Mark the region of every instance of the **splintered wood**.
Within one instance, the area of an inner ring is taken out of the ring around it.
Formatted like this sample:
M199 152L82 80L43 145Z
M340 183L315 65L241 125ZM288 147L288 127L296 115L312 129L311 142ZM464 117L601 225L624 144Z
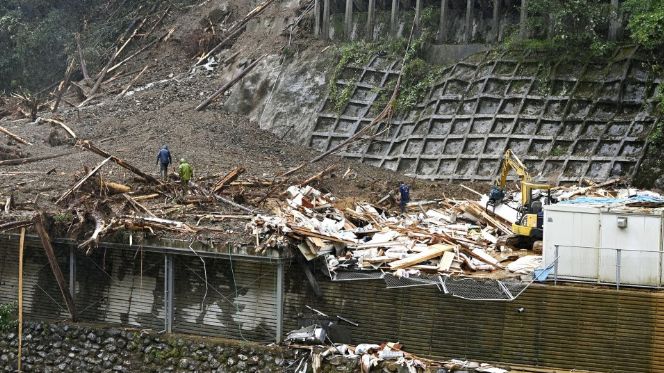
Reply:
M365 202L359 202L349 207L345 203L343 209L336 207L342 205L333 197L303 183L289 187L286 191L288 207L279 209L274 216L257 216L250 225L254 234L261 238L257 244L261 250L286 246L283 239L289 240L308 261L323 256L330 272L351 271L381 271L407 277L431 274L470 275L506 277L517 276L505 270L505 263L519 258L520 254L506 255L497 244L497 237L511 234L509 223L489 214L475 201L443 199L438 201L422 201L408 204L417 214L390 215L384 210ZM278 241L274 236L284 238Z

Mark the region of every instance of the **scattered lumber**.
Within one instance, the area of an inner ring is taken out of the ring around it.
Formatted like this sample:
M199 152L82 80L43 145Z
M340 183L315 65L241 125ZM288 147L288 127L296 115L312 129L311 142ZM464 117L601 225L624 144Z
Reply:
M93 175L105 164L112 158L108 157L100 163L87 174L78 182L72 187L65 192L55 203L58 204L64 200L70 195L77 190Z
M314 175L300 183L299 186L302 187L307 185L314 181L321 179L322 177L335 169L336 169L337 165L336 164L332 164L322 171Z
M0 161L0 166L20 165L30 163L57 158L69 155L74 154L73 152L62 153L53 155L43 156L38 157L24 158L5 160Z
M59 265L50 241L50 238L44 226L44 213L38 213L33 220L34 226L37 233L41 240L42 245L44 249L56 281L64 299L72 321L76 321L77 315L74 301L66 283L62 272Z
M266 53L253 62L248 66L229 82L225 84L204 101L196 107L197 111L203 110L219 96L232 87L248 73L266 56Z
M133 32L122 45L118 48L98 75L97 79L94 85L88 94L91 96L95 95L100 86L109 70L116 59L129 44L133 39L146 21L147 17L141 20L138 25L134 28ZM86 105L88 100L87 100L80 104L79 103L79 108Z
M32 145L31 143L24 139L14 134L8 130L3 127L0 126L0 132L1 132L5 134L14 140L22 144L27 145Z
M24 220L22 221L14 221L6 223L0 224L0 233L3 232L14 229L28 227L33 225L33 221L31 220Z
M455 246L441 244L437 244L430 247L425 251L406 257L406 258L389 263L390 269L399 269L409 267L439 256L443 255L444 252L453 250Z
M238 166L233 169L227 174L218 181L214 186L212 190L215 194L216 193L220 192L223 188L231 183L237 179L241 175L247 170L244 167Z
M38 118L42 121L60 126L61 127L74 139L78 138L71 128L67 126L64 122L55 119L49 118Z
M75 38L77 46L77 50L79 57L79 62L81 67L81 71L83 75L84 79L84 82L88 82L92 80L91 79L88 72L87 67L82 51L80 40L80 34L76 32L75 37Z
M151 211L143 205L130 196L124 192L123 196L136 211L140 213L141 212L147 213L150 217L156 218L157 216Z
M120 159L101 149L97 147L91 142L88 140L79 140L77 144L83 148L101 156L105 158L110 158L114 162L120 166L132 172L145 180L150 183L160 185L164 183L154 177L143 172L139 169L131 165L124 160Z
M167 40L172 34L176 30L173 28L159 38L149 43L142 47L138 50L115 65L109 68L107 74L117 69L135 57L161 42Z
M112 193L117 194L122 194L127 193L131 191L131 187L130 186L114 182L106 181L102 181L102 187Z
M194 65L194 67L202 63L228 43L228 42L241 33L248 21L259 15L271 4L276 0L267 0L256 7L249 12L243 19L238 22L232 27L228 30L228 35L209 51L201 56Z
M116 97L116 99L118 99L125 95L129 90L133 84L137 81L150 66L149 62L129 83Z
M93 232L89 238L78 245L79 248L87 248L88 254L93 248L97 246L101 238L101 235L111 227L111 224L106 225L102 217L96 213L91 213L87 215L95 222L95 228Z
M63 95L68 88L70 82L71 76L76 66L76 61L72 58L69 63L65 73L65 77L58 87L55 96L55 100L52 107L51 111L56 112L57 110Z

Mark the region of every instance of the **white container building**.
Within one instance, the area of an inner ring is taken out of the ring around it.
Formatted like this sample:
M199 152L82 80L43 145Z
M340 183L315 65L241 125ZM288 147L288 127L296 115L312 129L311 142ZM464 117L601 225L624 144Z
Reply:
M663 269L664 265L663 237L664 221L664 208L649 208L627 207L621 204L556 204L544 206L544 217L543 258L546 266L553 265L555 271L550 275L560 280L567 280L599 283L651 287L661 287L664 283Z

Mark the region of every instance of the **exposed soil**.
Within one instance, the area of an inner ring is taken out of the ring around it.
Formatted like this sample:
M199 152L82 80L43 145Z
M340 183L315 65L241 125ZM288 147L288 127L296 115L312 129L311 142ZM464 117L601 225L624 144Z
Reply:
M217 88L230 72L219 67L211 73L203 70L190 75L192 61L182 48L183 39L201 23L195 20L208 15L209 9L195 8L173 12L164 24L163 33L175 26L178 30L173 39L127 65L125 71L137 70L149 62L153 64L146 74L133 85L143 89L117 99L115 95L131 81L131 76L117 80L110 86L104 87L107 94L80 110L65 106L57 117L67 123L80 139L88 139L98 146L146 172L157 176L156 155L162 144L168 144L175 160L186 158L194 167L196 178L225 173L241 164L247 171L240 180L247 178L270 179L315 157L318 153L262 130L245 116L223 112L217 103L200 112L193 109ZM0 198L4 200L9 194L13 195L20 211L46 210L56 213L64 208L53 203L84 174L84 167L91 169L103 159L99 156L71 145L75 142L60 128L48 123L4 119L0 125L35 144L31 146L10 143L0 146L0 159L39 157L58 154L68 154L57 158L16 166L0 166ZM343 198L376 201L395 188L403 175L329 155L322 161L304 168L292 176L292 183L298 183L332 164L338 164L336 170L314 186ZM262 53L275 53L288 39L281 35L266 36L264 32L245 31L231 48L221 53L222 57L241 51L236 61L246 60ZM408 180L412 186L412 198L416 200L444 197L475 198L473 194L453 183ZM135 175L109 162L101 171L103 179L136 186ZM249 11L248 7L230 8L231 17L237 20ZM227 224L229 231L240 232L245 222L234 221ZM214 211L237 212L227 205L215 205ZM279 15L279 8L266 11L266 17ZM483 185L477 185L479 191L487 188ZM12 220L11 216L4 216L3 221ZM50 113L39 114L51 118ZM240 236L233 240L245 241Z

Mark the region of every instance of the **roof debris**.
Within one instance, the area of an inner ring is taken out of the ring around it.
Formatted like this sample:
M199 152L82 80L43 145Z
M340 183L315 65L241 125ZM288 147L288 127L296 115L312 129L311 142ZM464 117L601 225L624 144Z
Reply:
M288 190L287 206L276 211L274 215L259 215L248 224L248 228L259 237L261 249L281 249L289 245L297 248L308 261L323 256L330 272L345 271L378 271L387 272L399 277L408 277L426 274L475 275L508 278L531 274L539 256L511 267L507 265L528 254L526 250L517 250L497 244L499 237L511 234L511 223L486 211L479 201L443 199L425 204L421 202L409 203L409 212L404 215L390 215L388 211L365 202L345 203L310 186L290 186Z

